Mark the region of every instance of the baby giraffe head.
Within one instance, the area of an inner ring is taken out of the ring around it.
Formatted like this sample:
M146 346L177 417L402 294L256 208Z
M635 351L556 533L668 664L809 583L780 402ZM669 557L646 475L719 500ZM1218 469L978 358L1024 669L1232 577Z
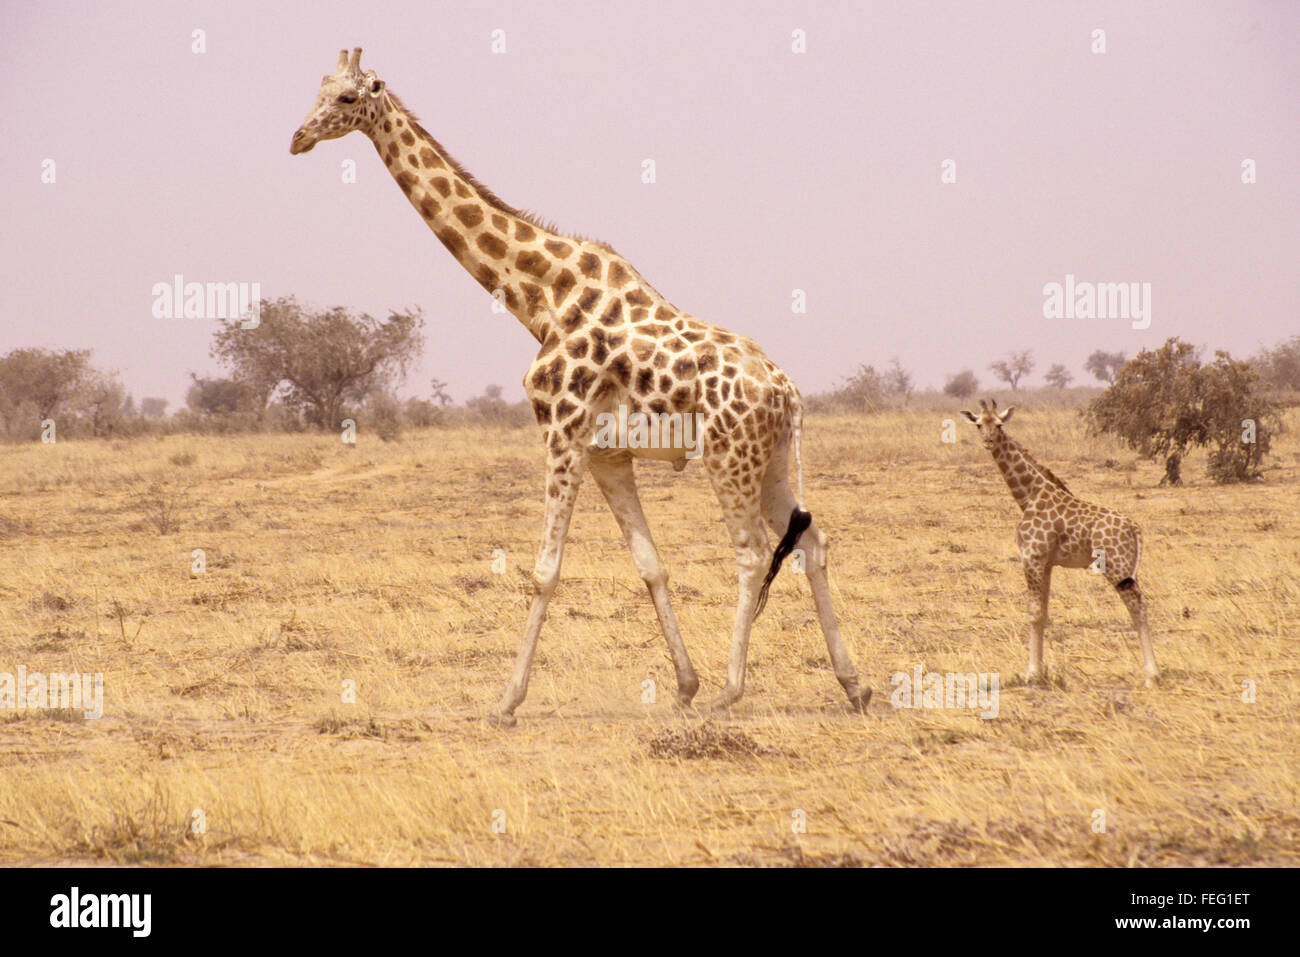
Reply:
M324 76L315 100L305 120L292 137L290 151L294 155L310 150L318 141L340 137L355 129L368 130L380 115L385 85L373 71L362 72L359 63L362 49L354 48L350 60L346 50L340 51L335 74Z
M995 400L986 401L980 399L980 411L978 415L966 410L961 410L961 415L976 426L986 448L993 449L1002 430L1002 425L1009 420L1015 407L1008 407L1005 411L998 413Z

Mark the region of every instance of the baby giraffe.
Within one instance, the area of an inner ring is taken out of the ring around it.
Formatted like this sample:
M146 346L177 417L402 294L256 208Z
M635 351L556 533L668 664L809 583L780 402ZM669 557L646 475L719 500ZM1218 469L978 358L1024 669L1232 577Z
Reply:
M960 413L978 428L985 447L990 450L1023 514L1016 533L1026 577L1030 620L1028 682L1045 683L1047 674L1043 661L1043 643L1053 566L1095 569L1114 586L1127 607L1139 637L1148 688L1159 678L1142 597L1135 577L1140 554L1141 536L1138 525L1115 511L1082 501L1071 494L1066 485L1004 432L1002 426L1011 417L1014 406L999 413L995 402L981 401L979 415L964 410Z

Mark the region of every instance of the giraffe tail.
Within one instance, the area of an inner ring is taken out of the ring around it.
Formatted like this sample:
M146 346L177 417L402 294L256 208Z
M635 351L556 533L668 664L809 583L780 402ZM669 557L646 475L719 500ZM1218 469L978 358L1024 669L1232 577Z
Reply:
M760 589L752 620L757 619L765 607L770 587L786 558L794 549L800 536L812 523L811 513L797 506L791 514L787 530L777 547L767 573Z
M802 507L803 494L802 467L800 449L803 415L802 404L797 392L792 389L789 395L792 435L796 465L797 489L796 505L791 514L786 531L775 551L768 571L761 586L752 620L757 619L765 607L771 585L788 555L794 550L801 535L812 523L812 514Z

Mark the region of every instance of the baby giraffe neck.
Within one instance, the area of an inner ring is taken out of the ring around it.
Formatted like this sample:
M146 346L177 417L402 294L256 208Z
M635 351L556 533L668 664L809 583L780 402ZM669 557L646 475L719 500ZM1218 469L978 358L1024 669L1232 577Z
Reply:
M1026 456L1020 446L999 430L993 449L993 456L1018 506L1024 511L1036 495L1037 484L1043 480Z

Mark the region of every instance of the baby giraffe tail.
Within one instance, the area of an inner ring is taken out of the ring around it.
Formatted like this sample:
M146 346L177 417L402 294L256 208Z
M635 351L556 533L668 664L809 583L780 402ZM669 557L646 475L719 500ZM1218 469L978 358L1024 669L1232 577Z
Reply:
M790 400L792 433L797 477L797 505L792 511L786 532L776 548L768 571L760 589L753 617L755 621L765 608L770 587L786 558L796 547L799 537L812 523L811 513L802 508L802 468L800 448L803 412L802 404L797 393L791 390Z

